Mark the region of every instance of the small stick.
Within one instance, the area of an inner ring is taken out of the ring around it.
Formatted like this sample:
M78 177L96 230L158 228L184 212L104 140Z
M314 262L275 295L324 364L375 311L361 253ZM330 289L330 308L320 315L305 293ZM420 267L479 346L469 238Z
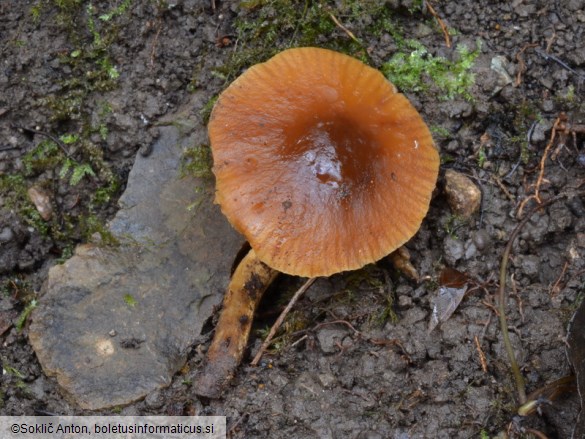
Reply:
M330 12L328 12L328 13L335 24L340 28L353 40L357 43L361 45L361 43L353 33L338 21L338 19Z
M538 44L526 44L516 53L515 57L518 62L518 71L514 83L514 87L518 87L522 82L522 76L526 69L526 64L524 60L523 56L522 56L526 49L531 48L538 47Z
M508 326L506 316L506 282L507 266L511 253L513 244L521 229L537 211L567 196L572 194L565 192L560 194L542 202L534 208L523 218L512 232L502 256L499 274L498 306L500 325L504 345L508 355L518 394L520 404L524 404L526 400L525 382L515 357L515 354L509 337Z
M257 366L263 354L270 344L279 327L280 327L285 318L303 293L312 285L316 278L310 278L299 288L278 318L272 327L267 337L261 346L259 350L250 364L253 366Z
M155 60L156 56L156 53L159 37L162 27L162 20L160 17L157 21L157 28L152 45L151 49L150 58L150 63L151 69L154 65Z
M510 201L514 201L516 199L515 198L509 191L505 186L501 180L495 175L492 175L492 179L499 187L506 196Z
M546 60L551 60L555 62L565 69L566 70L572 73L581 79L585 78L585 76L582 75L559 58L553 55L539 49L535 51L542 57Z
M486 373L488 372L487 365L486 357L485 354L482 349L481 346L479 339L477 335L476 336L475 334L474 339L479 356L483 372Z
M429 11L437 21L444 35L446 47L449 48L451 47L451 42L447 27L443 21L439 16L432 6L430 2L431 1L426 1L425 3L429 10Z
M70 154L64 144L55 136L47 132L43 131L37 129L29 128L15 124L12 124L12 128L30 133L31 134L37 134L48 138L59 146L67 158L72 158Z
M550 140L546 146L543 154L541 158L539 169L539 173L535 187L534 193L523 200L520 205L518 211L518 217L521 217L523 210L525 206L531 199L535 199L537 203L541 204L540 196L539 194L542 183L544 179L545 166L548 155L556 137L557 132L561 126L566 120L566 117L561 114L555 121L553 126L551 132Z
M549 295L554 298L560 291L560 284L569 266L570 265L568 261L565 261L562 271L558 278L554 284L551 288Z
M526 400L525 382L517 362L514 351L509 336L505 306L506 296L505 292L506 284L507 265L512 249L512 245L521 229L528 221L537 210L552 202L556 197L540 205L530 211L521 221L516 227L512 233L503 254L500 269L498 311L503 341L510 362L510 366L515 380L520 404L524 404Z

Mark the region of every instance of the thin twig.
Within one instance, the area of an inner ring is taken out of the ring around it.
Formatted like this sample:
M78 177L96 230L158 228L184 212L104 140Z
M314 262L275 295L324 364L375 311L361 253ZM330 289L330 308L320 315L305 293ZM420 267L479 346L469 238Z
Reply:
M357 38L350 30L340 23L336 17L330 12L328 12L328 13L335 24L340 28L353 40L357 43L361 45L361 43Z
M151 49L150 58L150 63L151 69L154 65L156 56L157 47L159 39L159 36L162 29L162 19L163 18L159 17L156 22L157 26L156 34L155 34Z
M538 47L538 44L526 44L516 53L515 57L518 62L518 69L514 83L514 87L518 87L522 82L522 76L526 69L526 64L522 55L527 50L525 49L531 48Z
M19 147L18 145L7 145L9 146L4 146L0 147L0 151L6 151L16 149L20 148Z
M546 49L545 50L547 54L549 54L555 39L556 39L556 32L553 28L553 32L551 36L547 41Z
M430 1L426 1L425 3L430 12L436 20L438 23L444 35L446 47L449 48L451 47L451 42L447 26L445 24L443 21L434 9L431 4Z
M546 146L540 161L539 169L539 173L533 194L525 198L520 204L517 217L521 217L524 208L527 203L532 199L536 200L539 204L541 203L540 196L540 188L544 179L545 166L548 155L551 148L556 138L557 131L561 125L564 121L560 115L555 121L553 126L551 130L551 134L549 142Z
M498 309L500 324L504 345L506 349L512 371L515 381L520 404L524 404L526 400L525 382L515 357L515 354L509 336L508 327L505 310L506 310L506 282L507 266L511 253L513 244L521 229L537 211L565 197L572 194L565 192L544 201L543 201L529 212L520 222L512 232L506 247L503 253L499 274Z
M250 364L253 366L257 366L263 354L270 344L274 336L284 320L294 305L305 291L312 285L316 278L310 278L299 288L278 318L272 327L267 337L261 346L259 350Z
M561 282L564 277L568 267L569 267L570 263L566 260L563 266L562 271L558 278L554 284L551 288L549 294L551 297L555 297L560 291L561 290L560 285Z
M536 49L536 53L538 54L546 60L551 60L555 62L566 70L572 73L582 80L585 79L585 76L581 74L559 58L542 50L538 49Z
M475 334L474 339L479 356L483 372L486 373L488 372L487 363L485 354L482 349L481 346L479 339L477 335L476 336Z
M31 128L29 128L15 124L12 124L12 128L30 133L31 134L35 134L43 136L48 138L52 141L59 146L66 156L68 158L72 158L70 154L64 144L55 136L47 132Z

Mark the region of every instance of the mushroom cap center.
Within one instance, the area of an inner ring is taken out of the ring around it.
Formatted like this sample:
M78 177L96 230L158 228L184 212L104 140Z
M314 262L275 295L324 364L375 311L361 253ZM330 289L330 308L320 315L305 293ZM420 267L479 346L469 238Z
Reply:
M298 187L309 188L312 193L310 198L329 202L333 198L347 203L353 194L364 190L373 183L373 172L376 161L379 157L379 144L370 133L345 116L337 115L333 117L298 121L287 128L286 144L293 146L286 151L282 151L283 163L297 180Z

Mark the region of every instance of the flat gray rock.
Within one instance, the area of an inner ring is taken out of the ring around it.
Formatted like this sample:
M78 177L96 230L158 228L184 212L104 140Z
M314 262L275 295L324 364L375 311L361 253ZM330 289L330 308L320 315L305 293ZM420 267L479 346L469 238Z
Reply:
M109 227L122 244L113 248L89 244L79 245L73 257L63 264L52 267L37 307L33 313L29 334L30 341L46 374L55 377L66 394L80 407L93 410L128 404L145 396L156 389L170 384L172 376L184 365L189 347L194 343L215 305L220 303L228 283L231 264L243 241L227 222L213 201L213 182L179 175L180 158L184 148L207 142L205 127L200 125L188 127L188 135L173 124L160 128L160 135L149 157L138 156L129 177L128 188L120 200L121 209Z

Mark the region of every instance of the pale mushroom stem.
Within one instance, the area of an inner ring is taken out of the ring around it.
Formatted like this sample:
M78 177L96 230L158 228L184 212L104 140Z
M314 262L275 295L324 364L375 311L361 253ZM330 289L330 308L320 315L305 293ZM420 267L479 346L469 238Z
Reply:
M234 272L224 298L222 311L216 329L215 334L209 349L201 371L194 384L195 394L213 399L219 397L224 387L234 375L235 370L240 363L247 343L255 311L266 289L276 277L278 272L260 261L252 248L244 257Z

